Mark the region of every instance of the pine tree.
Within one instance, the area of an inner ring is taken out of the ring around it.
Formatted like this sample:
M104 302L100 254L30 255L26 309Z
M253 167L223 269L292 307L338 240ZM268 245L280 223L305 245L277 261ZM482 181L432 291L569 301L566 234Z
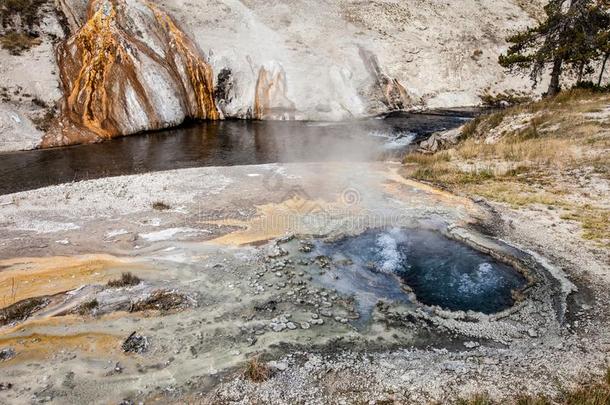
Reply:
M547 67L551 66L551 77L548 89L547 95L552 96L560 92L560 80L564 70L573 70L581 79L584 74L592 72L592 62L599 57L600 44L603 39L600 35L600 31L607 27L608 15L606 8L602 3L594 0L551 0L545 7L546 19L537 26L511 36L507 40L511 45L506 54L500 56L499 63L512 71L528 72L535 88Z

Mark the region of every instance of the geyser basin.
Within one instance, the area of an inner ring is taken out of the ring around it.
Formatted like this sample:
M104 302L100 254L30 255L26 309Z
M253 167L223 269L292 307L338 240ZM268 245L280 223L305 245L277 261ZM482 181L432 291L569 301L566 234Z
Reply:
M436 305L449 310L477 311L487 314L496 313L514 305L513 291L521 290L527 283L523 275L510 266L457 241L448 238L434 231L411 229L393 229L389 230L370 230L358 236L345 238L332 242L316 241L310 255L330 257L339 277L334 288L344 293L352 292L356 299L367 296L369 302L360 303L360 308L370 306L372 297L397 299L404 301L408 295L400 290L401 281L412 289L419 302L428 305Z

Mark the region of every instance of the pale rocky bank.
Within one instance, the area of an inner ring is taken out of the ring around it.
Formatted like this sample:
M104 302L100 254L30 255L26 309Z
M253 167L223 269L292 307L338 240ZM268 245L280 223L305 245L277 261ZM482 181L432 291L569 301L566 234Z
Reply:
M506 75L497 62L498 55L506 49L505 36L535 22L543 2L489 1L438 2L430 0L413 2L381 1L288 1L280 3L224 0L192 2L174 0L146 3L134 0L93 1L62 0L44 3L38 8L38 20L30 30L37 36L34 46L15 54L0 48L0 78L2 94L0 105L1 151L28 149L38 146L45 132L51 130L45 141L46 146L103 139L107 137L175 126L186 118L231 118L319 120L343 120L375 115L398 109L437 108L480 105L479 95L486 91L495 93L510 89L530 91L528 80ZM103 82L92 92L84 85L73 87L75 78L88 78ZM23 29L20 15L12 16L0 33ZM65 136L66 127L86 123L83 137ZM71 119L59 127L65 139L60 136L52 117L60 114ZM110 27L101 35L95 35L95 20ZM90 118L82 113L88 108Z

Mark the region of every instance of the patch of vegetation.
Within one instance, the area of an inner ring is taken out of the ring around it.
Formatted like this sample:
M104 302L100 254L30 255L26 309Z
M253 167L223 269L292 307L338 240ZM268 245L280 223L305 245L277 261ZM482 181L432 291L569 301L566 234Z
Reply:
M20 301L0 310L0 327L11 323L25 320L33 313L42 308L48 304L48 299L41 297L37 297L33 298L30 298Z
M43 132L45 132L49 130L53 124L57 115L57 111L53 108L47 108L44 114L34 117L32 117L32 121L37 129Z
M0 4L0 22L3 28L7 29L15 26L15 21L19 21L21 25L19 28L25 31L30 31L39 24L41 16L41 9L44 4L46 4L47 0L3 0Z
M591 81L581 81L577 83L576 83L574 87L574 89L580 89L590 91L596 93L606 93L610 92L610 83L605 85L601 85L593 82Z
M568 213L561 216L562 219L580 222L582 224L583 232L582 238L592 240L610 240L610 210L602 209L586 204L581 207L575 207Z
M502 403L513 403L519 405L551 405L555 404L560 405L606 405L610 404L610 369L608 369L605 374L604 378L598 382L585 383L576 388L568 390L564 390L558 397L550 399L543 395L536 395L532 396L524 395L518 397L508 402L500 402L494 401L486 394L479 394L467 399L460 399L456 401L456 405L494 405Z
M171 209L171 206L161 201L157 201L152 204L152 207L154 210L163 211Z
M446 151L440 151L440 152L432 154L411 153L405 156L402 163L412 163L428 165L440 162L449 162L451 159L451 155Z
M145 299L134 303L130 308L130 312L137 312L149 310L154 310L164 312L187 307L189 304L189 299L184 295L173 291L161 290L157 290Z
M455 192L481 196L490 200L505 203L517 208L535 204L559 207L566 211L562 219L577 221L582 225L582 238L600 242L605 245L610 239L610 211L604 207L598 196L590 193L587 183L591 181L610 181L610 131L605 126L610 95L589 90L577 88L562 92L556 96L512 107L490 115L477 118L464 126L461 139L457 145L434 154L411 153L404 157L413 178L433 183Z
M453 186L484 182L495 178L495 174L488 168L473 169L469 171L457 170L445 165L433 165L418 168L413 172L412 177L418 180L426 181L447 186Z
M530 97L523 93L509 90L495 94L491 93L489 89L485 89L479 96L484 106L498 108L513 106L520 104L526 103L532 101Z
M81 316L90 315L99 305L98 301L95 299L93 299L89 301L82 304L77 308L76 312Z
M115 280L111 280L106 284L110 287L115 288L130 286L138 285L141 281L138 277L129 272L125 273L122 273L122 275L120 279Z
M36 36L28 34L21 33L14 31L12 31L0 37L0 44L4 49L8 50L11 55L19 56L25 51L35 46L39 45L42 41Z
M272 371L268 365L264 362L260 361L259 357L253 357L246 363L245 368L243 372L244 377L249 380L258 383L266 381L272 376Z

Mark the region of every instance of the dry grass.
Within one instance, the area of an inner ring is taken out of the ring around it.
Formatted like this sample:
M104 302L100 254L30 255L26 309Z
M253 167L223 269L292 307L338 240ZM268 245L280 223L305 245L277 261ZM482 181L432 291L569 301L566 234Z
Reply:
M585 383L575 389L565 390L556 398L550 399L545 396L533 396L523 395L511 401L501 403L507 403L521 405L551 405L555 404L562 405L606 405L610 404L610 369L608 369L603 379L598 382ZM467 399L461 399L455 402L459 405L494 405L500 403L490 399L487 394L479 394Z
M48 299L41 297L35 297L26 299L25 299L0 310L0 326L2 326L15 322L23 321L35 312L48 304Z
M152 207L154 210L163 211L171 209L171 206L161 201L157 201L152 204Z
M536 204L562 208L563 220L578 221L582 227L582 238L610 243L610 212L607 199L590 189L590 182L603 182L610 179L610 117L598 117L590 114L608 110L610 95L581 90L570 90L554 98L517 106L471 121L463 127L461 142L453 148L432 154L411 153L405 157L404 162L411 170L412 177L438 185L458 193L481 196L491 200L509 204L516 208Z
M272 376L272 372L270 368L267 364L263 362L257 357L253 357L246 363L245 368L243 372L244 377L249 380L258 383L266 381Z
M129 272L125 273L122 273L122 275L120 279L115 280L111 280L106 284L110 287L115 288L130 286L138 285L141 281L138 277Z
M0 44L4 49L8 50L10 54L17 56L23 54L21 53L33 47L38 45L42 42L39 38L31 36L27 34L15 32L10 32L0 37Z
M77 313L82 316L91 315L92 313L99 305L98 301L95 299L93 299L89 301L82 304L78 307L77 306L76 313Z

